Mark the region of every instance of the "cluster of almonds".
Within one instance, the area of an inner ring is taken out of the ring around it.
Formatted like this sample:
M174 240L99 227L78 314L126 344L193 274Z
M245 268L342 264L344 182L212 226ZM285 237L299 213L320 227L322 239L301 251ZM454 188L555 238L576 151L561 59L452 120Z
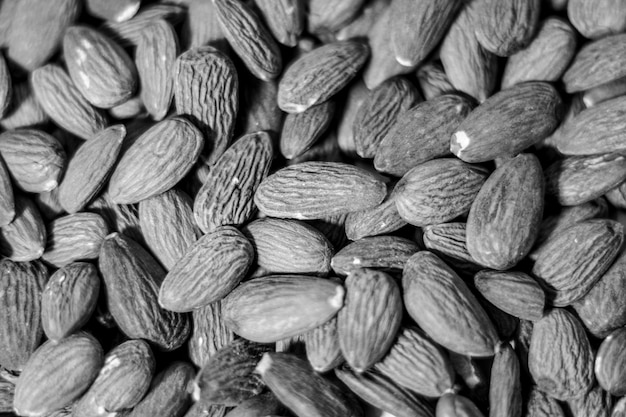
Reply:
M626 254L623 250L626 179L626 1L620 0L0 0L0 323L0 413L32 417L279 417L355 417L374 415L402 417L620 417L626 415Z

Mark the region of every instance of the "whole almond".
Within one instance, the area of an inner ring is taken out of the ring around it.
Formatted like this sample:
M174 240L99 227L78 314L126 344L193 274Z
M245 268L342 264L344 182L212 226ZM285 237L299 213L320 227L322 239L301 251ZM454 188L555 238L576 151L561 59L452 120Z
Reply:
M65 168L66 156L62 146L54 137L42 131L33 129L20 129L13 131L8 131L0 134L0 155L3 159L10 174L14 185L23 191L36 193L50 191L57 187Z
M121 47L108 37L97 31L85 26L72 26L65 33L63 43L63 53L69 73L74 83L83 96L93 105L100 108L110 108L126 101L133 95L137 87L137 70L132 60Z
M220 24L229 43L242 60L251 73L260 79L266 81L276 78L282 70L282 61L280 51L274 39L257 14L248 6L244 3L236 0L212 0Z
M216 162L212 167L200 190L196 194L193 208L195 221L200 229L206 233L222 225L240 225L251 219L256 210L253 198L260 185L268 174L273 155L273 150L270 135L266 132L261 131L247 134L237 140Z
M324 275L330 271L333 248L327 238L318 230L300 221L264 218L252 222L245 226L242 230L251 242L255 252L257 265L263 268L269 273L315 274Z
M75 405L72 414L77 417L104 417L122 410L131 408L138 404L148 391L155 369L155 361L152 351L147 343L142 340L129 340L117 346L107 353L104 359L104 364L95 380L88 390Z
M570 313L565 310L556 308L551 311L535 324L532 335L528 361L531 374L539 389L558 400L567 400L583 394L592 387L594 381L593 368L593 354L587 336L581 323Z
M499 157L514 156L535 143L545 138L555 130L560 120L561 97L553 86L544 82L526 82L496 93L479 106L461 122L452 137L450 145L451 152L464 161L472 163L485 162Z
M450 267L433 254L422 250L409 258L403 272L402 285L404 290L403 297L408 313L423 330L436 342L456 353L482 357L493 356L498 338L494 326L485 312L467 286ZM427 315L421 312L430 311Z
M533 154L521 154L499 166L490 176L481 188L472 205L467 219L466 238L468 252L477 263L493 269L504 270L511 268L529 253L537 237L544 207L544 183L543 174L539 160Z
M77 333L56 343L50 340L37 349L24 368L16 384L14 403L15 411L20 415L34 417L45 416L70 404L81 396L96 378L103 362L103 351L98 341L88 333Z
M118 234L114 233L107 237L102 245L99 260L99 268L101 272L107 295L107 304L109 311L124 334L132 338L141 338L153 343L162 350L169 351L180 347L186 340L189 335L190 329L188 318L184 315L164 310L158 304L158 290L165 276L165 271L158 265L157 261L138 244L131 239Z
M234 65L229 57L215 48L208 46L191 49L181 54L176 60L174 68L174 96L177 113L191 116L205 136L205 147L203 151L203 155L207 163L214 164L222 155L230 144L239 107L239 80Z
M15 216L12 222L0 229L0 253L12 260L20 262L24 262L34 260L40 258L44 251L46 244L46 231L44 222L36 206L32 200L26 197L19 195L15 195Z
M313 277L292 275L271 275L246 281L230 293L221 304L226 324L233 332L247 339L261 343L270 343L309 331L331 319L342 308L345 291L342 286L326 279Z
M347 213L373 207L382 201L386 193L384 184L372 174L360 168L343 163L321 162L303 162L281 169L261 182L255 194L254 200L260 211L270 216L277 217L301 219L315 219L325 216Z
M49 117L61 127L85 140L91 139L98 131L107 126L108 122L106 114L101 110L94 107L84 98L64 69L55 64L48 64L33 71L30 78L35 98Z
M100 291L100 280L96 267L91 264L82 262L76 262L67 265L55 272L50 278L43 292L41 303L41 317L43 329L47 337L55 342L70 335L87 323L95 309Z
M171 188L186 175L198 158L202 149L204 142L201 132L188 120L181 117L176 117L159 122L149 129L133 142L122 155L110 179L108 190L111 200L117 204L131 204L164 192Z
M569 305L585 296L602 276L612 263L618 254L624 238L623 226L619 223L606 219L594 219L575 224L565 229L557 234L535 250L535 262L531 272L545 291L547 296L547 304L559 307Z
M140 95L141 101L154 120L160 121L167 115L174 93L174 66L178 52L178 39L175 31L171 24L164 20L157 20L146 26L135 54L135 62L140 84Z
M192 204L190 197L183 192L176 189L172 189L163 193L141 201L138 206L138 212L141 231L146 241L146 245L154 255L167 270L171 270L198 238L199 233L193 217Z
M280 148L281 152L285 158L290 159L301 155L309 149L325 132L331 123L335 114L335 103L331 99L326 102L313 106L301 113L293 113L286 116L283 126L280 138Z
M355 76L359 69L363 66L369 55L369 47L364 42L353 40L347 40L328 44L315 49L299 58L288 67L283 74L279 84L278 99L279 107L284 111L290 113L301 113L310 107L328 100L349 83Z
M444 223L468 212L474 200L486 178L486 172L481 168L467 164L457 159L449 158L442 158L429 161L416 166L407 172L397 184L394 190L395 196L394 200L400 217L410 224L421 227L433 224Z
M369 269L359 269L349 274L345 281L346 293L344 301L344 307L339 311L337 322L339 342L343 356L348 364L358 372L363 372L380 360L387 352L393 342L402 318L402 305L400 289L392 277L382 272Z
M333 256L331 263L333 270L340 275L347 275L361 268L381 269L393 272L397 272L402 271L407 260L420 249L415 242L405 238L394 236L377 236L363 238L348 244Z
M0 325L0 366L11 371L22 371L29 358L39 345L43 334L41 320L42 300L42 293L49 275L45 266L38 261L21 263L17 263L5 258L0 263Z
M242 233L232 226L222 226L205 235L192 245L168 273L160 286L158 299L159 305L168 310L179 312L187 312L220 300L230 293L239 283L245 275L253 261L254 251L252 246Z

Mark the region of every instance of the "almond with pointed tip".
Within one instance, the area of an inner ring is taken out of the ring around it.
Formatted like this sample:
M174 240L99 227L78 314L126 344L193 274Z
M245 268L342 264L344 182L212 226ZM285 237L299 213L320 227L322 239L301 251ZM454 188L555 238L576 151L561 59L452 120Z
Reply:
M435 255L426 251L421 251L409 258L405 267L402 280L404 302L409 314L422 329L436 342L454 352L473 356L484 357L493 356L498 338L495 328L484 310L466 285L451 268ZM426 310L430 314L423 314Z
M52 340L57 341L73 333L87 323L95 309L100 291L100 280L96 267L91 264L83 262L76 262L67 265L55 272L50 278L43 292L41 303L41 317L43 329L47 337Z
M42 131L34 129L18 129L20 130L8 131L0 134L0 155L4 161L15 186L24 191L35 193L50 191L57 187L65 168L66 160L66 154L59 141L52 136Z
M98 31L85 26L71 26L65 33L63 41L63 53L68 72L74 83L83 96L93 105L100 108L111 108L128 100L134 93L137 87L137 71L134 63L125 51L117 43Z
M232 331L244 338L261 343L270 343L306 332L328 321L343 307L345 290L343 286L327 279L296 275L271 275L246 281L230 293L222 302L222 310L226 324Z
M19 415L33 417L45 416L64 407L69 405L82 395L96 378L103 362L103 351L98 341L89 334L81 332L68 337L58 342L48 341L37 349L24 368L16 384L14 403L15 410Z
M363 268L380 269L385 271L396 272L402 271L407 260L415 253L419 250L419 246L414 242L408 239L396 236L374 236L357 240L345 246L333 256L331 263L333 270L338 274L343 275L347 275L359 269Z
M34 260L40 258L44 251L46 243L46 231L45 224L41 216L37 207L31 199L21 195L15 195L15 216L12 222L0 229L0 253L12 260L20 262L25 262Z

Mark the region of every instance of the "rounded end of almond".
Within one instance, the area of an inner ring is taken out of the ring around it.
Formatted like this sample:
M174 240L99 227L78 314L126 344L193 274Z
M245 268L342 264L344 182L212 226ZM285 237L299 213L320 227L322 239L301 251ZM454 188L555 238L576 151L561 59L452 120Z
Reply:
M272 360L269 354L270 353L264 353L261 359L257 365L254 371L256 373L262 376L263 376L268 369L272 366Z
M459 131L454 133L451 141L450 150L455 156L460 157L461 153L467 148L470 142L470 139L464 131Z
M339 285L336 288L335 293L329 300L329 304L337 310L341 309L343 306L344 302L345 290L343 286Z

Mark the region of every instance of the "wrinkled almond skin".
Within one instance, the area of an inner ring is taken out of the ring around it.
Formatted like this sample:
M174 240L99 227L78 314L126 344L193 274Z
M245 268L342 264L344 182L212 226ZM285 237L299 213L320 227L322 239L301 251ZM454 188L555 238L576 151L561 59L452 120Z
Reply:
M76 417L105 417L112 413L134 407L144 397L148 390L155 370L155 359L149 344L142 340L129 340L115 347L105 356L103 365L94 382L74 407L72 415Z
M65 211L71 214L82 210L98 193L105 185L121 150L123 141L126 136L126 128L122 125L115 125L101 131L91 140L83 144L70 160L59 189L59 202Z
M74 261L81 260L92 260L98 257L102 243L109 231L106 221L100 216L94 213L78 213L60 217L48 223L46 249L41 258L48 263L58 267L62 267Z
M454 370L444 351L420 330L416 328L405 328L400 331L397 338L388 353L380 362L375 365L375 369L399 385L411 391L427 397L438 397L442 395L454 385Z
M74 262L56 271L50 278L43 292L41 303L41 313L43 330L49 339L57 341L73 333L87 323L95 309L100 289L100 280L96 267L91 264L82 262Z
M176 117L159 122L150 128L131 144L122 155L110 179L108 190L111 200L117 204L132 204L166 191L171 188L186 175L198 158L204 145L204 139L200 131L187 119L180 117Z
M190 332L190 324L186 315L170 312L163 309L158 305L158 294L159 288L165 276L165 271L158 265L157 261L138 244L131 239L117 233L113 233L107 237L102 245L99 260L99 268L101 272L107 294L107 303L109 311L124 334L132 338L141 338L150 341L160 349L166 351L174 350L182 345L188 337Z
M560 96L553 86L545 82L526 82L496 93L479 106L462 121L451 138L450 149L453 154L464 161L471 163L485 162L500 157L514 156L535 143L544 139L555 130L559 123L562 103Z
M386 187L379 179L372 174L362 169L344 163L315 161L299 163L279 170L262 181L255 194L254 200L260 211L269 216L307 220L319 219L324 216L343 214L372 207L380 203L386 194Z
M349 213L346 217L345 222L345 234L351 240L357 240L366 237L386 234L397 230L408 224L400 217L394 201L395 197L394 189L390 188L385 199L379 204L371 208Z
M267 132L260 131L247 134L238 139L216 162L212 167L200 190L196 194L193 208L195 220L199 228L206 233L222 225L240 225L251 219L256 210L255 203L253 199L262 182L268 174L273 155L273 149L271 139Z
M326 101L349 83L364 64L369 56L369 47L363 41L349 40L327 44L305 54L292 63L284 72L279 83L278 104L283 111L290 113L300 113L312 106Z
M230 293L222 303L222 310L226 324L233 332L247 339L261 343L270 343L309 331L329 320L342 308L345 291L342 286L326 279L314 277L293 275L271 275L246 281Z
M581 323L570 313L565 310L556 308L550 312L534 325L529 353L529 368L532 376L539 389L558 400L567 400L583 394L591 387L594 381L593 366L593 354L587 336Z
M356 417L362 415L361 407L342 388L320 375L315 373L308 363L304 360L290 354L268 352L264 354L256 369L265 383L282 403L299 415L323 416L332 417Z
M529 396L527 407L527 417L565 417L565 414L562 408L559 404L558 401L544 393L537 388L533 388Z
M400 217L410 224L421 227L434 224L444 223L468 212L474 200L486 178L487 174L482 168L473 166L452 158L444 158L429 161L419 165L407 172L397 184L394 190L395 196L394 201Z
M17 381L14 402L14 408L19 415L34 417L45 416L70 404L81 396L95 379L103 363L103 351L98 341L92 336L86 333L78 333L56 343L49 341L42 345L29 360Z
M323 135L330 125L335 115L335 103L332 99L325 102L314 106L301 113L293 113L286 116L284 121L280 139L280 146L281 154L288 159L292 159L301 155L311 148Z
M200 368L213 356L222 348L234 340L235 336L233 332L226 326L221 306L221 301L210 304L202 308L194 310L191 314L192 322L192 331L188 343L188 349L190 358L193 363Z
M537 237L543 213L544 199L544 178L539 160L533 154L521 154L498 167L484 183L474 201L468 215L466 233L467 248L472 257L477 263L493 269L504 270L511 268L529 253Z
M490 410L489 417L522 417L522 388L520 378L520 365L516 353L509 343L503 343L496 353L491 370L491 376L489 398Z
M335 370L335 374L341 381L366 402L373 405L377 408L398 417L428 417L432 416L432 411L430 406L422 399L415 395L411 392L397 385L394 380L375 371L368 371L363 373L359 373L347 367L342 367Z
M424 331L436 342L456 353L482 357L494 356L498 336L491 321L467 286L450 267L433 254L422 250L409 258L405 267L402 280L404 302L409 314ZM427 315L421 312L430 311Z
M175 106L178 114L190 115L205 137L205 147L203 151L203 157L206 163L213 165L222 155L230 144L239 107L239 79L234 65L227 55L210 46L205 46L191 49L178 56L173 69Z
M254 257L254 248L239 230L231 226L222 226L203 236L189 248L185 254L168 273L160 287L158 300L161 307L171 311L186 312L203 307L211 303L221 300L235 288L243 278L251 265Z
M339 342L343 356L348 364L358 372L362 372L370 368L384 356L393 343L402 318L402 300L400 290L393 278L386 273L369 269L359 269L349 274L344 283L346 290L343 308L339 311L337 322Z
M4 258L0 263L0 366L11 371L21 371L32 354L38 347L43 335L43 331L41 322L42 296L49 274L45 266L39 261L24 263L18 263Z
M623 226L619 223L606 219L594 219L575 224L558 233L534 251L535 262L531 272L546 292L548 305L560 307L569 305L586 295L610 266L618 254L624 238Z
M626 7L622 2L614 0L603 0L597 1L591 4L582 0L573 0L567 2L567 13L568 17L574 26L585 38L596 39L609 35L622 33L626 28Z
M395 176L401 177L414 167L429 160L449 155L450 150L449 139L459 125L470 113L474 107L474 101L461 95L446 94L418 104L400 115L382 140L374 158L374 164L377 171L391 174Z
M137 87L137 71L134 63L122 48L111 39L95 30L85 26L72 26L66 31L63 42L63 53L70 77L83 96L93 105L100 108L111 108L128 100L134 93Z
M15 195L15 216L12 222L0 229L0 253L12 260L20 262L25 262L34 260L40 258L44 251L46 244L46 230L44 222L34 202L29 198L19 195Z
M456 222L449 222L440 224L427 226L423 228L423 237L424 246L429 250L434 253L460 273L472 276L483 267L477 265L467 249L466 240L466 223Z
M107 126L108 118L103 111L92 106L82 95L63 68L55 64L48 64L33 71L30 78L35 98L44 111L56 124L83 139L90 140L98 131Z
M9 173L3 160L0 157L0 228L9 224L15 218L15 203L12 185Z
M408 239L395 236L376 236L361 239L348 244L333 256L331 264L333 269L337 274L346 275L361 268L365 268L380 269L388 271L397 272L402 270L407 260L415 253L419 250L418 244Z
M65 168L66 156L62 146L54 137L42 131L33 129L21 129L10 131L0 134L0 155L3 159L15 186L24 191L34 193L50 191L57 187Z
M283 0L279 1L265 0L257 0L255 3L264 17L269 29L276 40L286 46L296 46L298 38L301 34L304 28L304 3L299 0Z
M541 6L541 0L482 0L477 4L476 17L474 21L476 36L485 49L499 56L507 57L517 52L528 45L534 36L538 25Z
M336 316L325 323L306 333L303 336L306 349L307 359L315 371L319 373L324 373L336 368L337 366L341 365L344 361L339 342Z
M326 237L318 230L300 221L264 218L252 222L245 226L242 230L253 246L256 257L256 264L270 273L313 274L326 275L330 271L333 252L333 247Z
M193 203L190 197L183 192L176 189L172 189L163 193L141 201L138 206L138 213L141 231L146 241L146 245L167 271L171 270L187 251L197 240L199 233L193 217L192 207Z

